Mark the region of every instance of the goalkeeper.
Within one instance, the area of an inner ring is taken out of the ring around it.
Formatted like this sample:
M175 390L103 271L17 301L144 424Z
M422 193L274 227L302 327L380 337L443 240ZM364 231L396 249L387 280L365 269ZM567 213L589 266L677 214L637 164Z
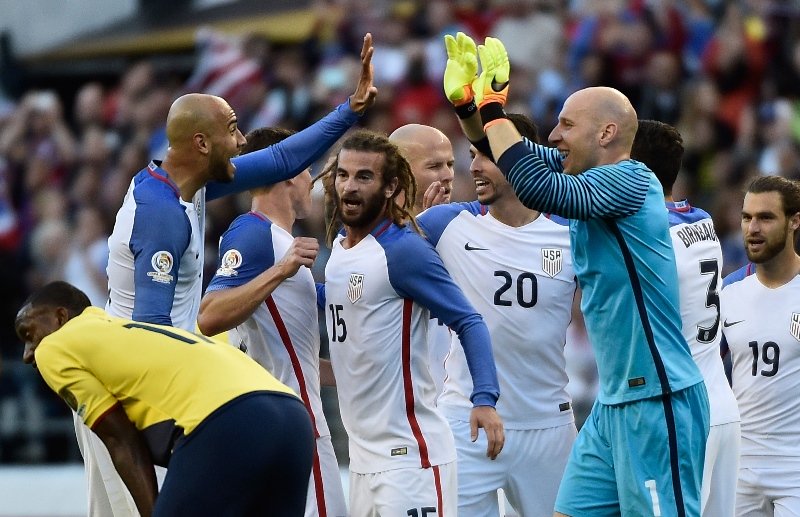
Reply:
M569 218L575 270L583 293L581 307L597 360L600 382L598 398L574 445L556 500L556 515L585 516L628 515L699 516L703 462L709 419L706 389L681 332L676 269L661 186L653 173L643 164L629 158L638 116L627 98L614 88L596 87L576 91L565 102L549 139L555 148L548 148L522 139L503 111L509 88L510 68L505 48L499 40L490 37L478 49L470 38L460 32L457 37L445 36L448 58L444 79L445 93L457 112L464 133L478 149L487 149L525 206Z

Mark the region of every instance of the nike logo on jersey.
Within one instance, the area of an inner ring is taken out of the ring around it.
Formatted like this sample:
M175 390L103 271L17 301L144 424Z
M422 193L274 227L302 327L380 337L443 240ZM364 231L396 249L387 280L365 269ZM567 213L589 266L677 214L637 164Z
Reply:
M745 320L738 320L740 321L727 322L729 321L724 321L723 324L724 327L727 328L731 326L735 325L744 321Z
M481 250L488 251L488 249L487 248L475 247L471 246L469 242L467 242L466 244L465 242L464 248L465 250L470 251Z

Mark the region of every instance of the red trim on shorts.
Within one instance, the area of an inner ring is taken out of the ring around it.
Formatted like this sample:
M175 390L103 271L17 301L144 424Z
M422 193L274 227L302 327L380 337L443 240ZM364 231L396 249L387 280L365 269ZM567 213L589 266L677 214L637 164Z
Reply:
M307 388L300 362L290 336L272 296L268 296L265 303L278 331L282 342L289 356L292 365L293 371L298 381L299 389L301 398L309 414L314 430L315 439L320 437L316 424L316 419L311 406ZM319 457L315 443L312 468L312 472L314 480L317 503L320 517L326 517L326 512L323 482Z
M432 467L434 478L435 488L437 496L437 515L444 516L445 514L443 506L443 495L441 485L441 477L439 467L438 465Z
M428 448L415 414L414 405L414 396L411 371L411 320L413 305L413 301L409 299L404 299L401 337L402 335L402 351L401 355L404 393L406 412L410 427L418 445L421 463L422 468L430 468L431 465L428 454Z

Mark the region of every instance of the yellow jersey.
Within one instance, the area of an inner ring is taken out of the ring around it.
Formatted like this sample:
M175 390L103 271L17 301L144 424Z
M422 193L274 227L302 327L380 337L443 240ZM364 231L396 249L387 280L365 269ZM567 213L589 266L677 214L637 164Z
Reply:
M177 328L133 321L114 317L95 307L89 307L58 330L42 340L35 352L37 366L46 383L66 401L91 428L119 402L134 426L143 432L157 464L166 461L176 439L189 434L210 414L231 400L247 393L268 391L295 395L292 390L278 381L262 367L238 349L227 344Z

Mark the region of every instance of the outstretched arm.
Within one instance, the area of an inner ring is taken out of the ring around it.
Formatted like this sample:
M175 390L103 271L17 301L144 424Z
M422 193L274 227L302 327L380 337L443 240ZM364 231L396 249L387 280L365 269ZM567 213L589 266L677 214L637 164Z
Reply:
M378 91L373 82L373 67L371 61L374 52L371 33L366 33L361 52L361 67L360 76L354 93L343 103L337 107L328 115L314 124L272 146L234 158L232 162L236 167L234 181L229 183L210 182L207 186L205 199L212 200L228 194L241 192L262 186L273 184L292 178L307 168L325 153L353 125L369 106L373 104Z

